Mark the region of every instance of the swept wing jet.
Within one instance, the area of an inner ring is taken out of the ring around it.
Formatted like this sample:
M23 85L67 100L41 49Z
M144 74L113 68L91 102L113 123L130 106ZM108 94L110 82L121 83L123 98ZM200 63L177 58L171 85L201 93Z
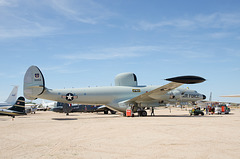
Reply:
M63 103L57 102L56 107L55 107L51 110L54 112L67 113L67 116L71 111L71 113L76 112L104 112L104 114L108 114L109 110L112 114L116 114L116 111L114 111L110 109L103 105L90 105L74 104L66 104L66 105Z
M19 97L15 104L11 107L7 109L0 109L0 115L4 115L11 116L14 118L16 117L14 116L25 115L26 115L25 110L25 98L23 97Z
M102 87L88 88L81 88L59 89L50 89L45 86L45 82L43 74L37 66L30 66L26 72L24 78L24 95L27 99L32 100L39 98L51 100L60 102L64 103L75 104L98 105L105 105L111 109L119 111L125 113L128 108L131 107L133 112L138 112L140 116L146 116L147 112L143 109L146 107L158 107L167 103L185 102L201 100L206 98L206 96L197 92L193 90L181 89L175 89L183 84L190 84L199 83L205 81L205 79L197 76L182 76L173 78L165 79L171 82L163 86L139 86L137 83L137 76L133 73L122 73L117 75L115 79L115 86Z
M16 101L17 98L18 86L14 86L14 87L9 95L9 96L5 102L0 102L0 108L7 108L11 106L13 106Z

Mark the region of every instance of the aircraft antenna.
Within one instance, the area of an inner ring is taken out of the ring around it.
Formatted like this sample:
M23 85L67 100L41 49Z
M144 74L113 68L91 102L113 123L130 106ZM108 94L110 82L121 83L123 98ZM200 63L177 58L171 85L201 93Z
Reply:
M210 101L212 101L212 92L210 92L209 102Z

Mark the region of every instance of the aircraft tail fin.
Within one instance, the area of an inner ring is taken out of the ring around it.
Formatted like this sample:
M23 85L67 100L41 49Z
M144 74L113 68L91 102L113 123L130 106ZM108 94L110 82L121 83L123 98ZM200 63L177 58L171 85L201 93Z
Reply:
M32 100L37 99L39 95L40 95L44 92L45 88L45 84L44 77L42 73L38 67L36 66L30 66L25 74L24 79L24 95L27 99Z
M5 102L12 105L16 102L17 94L18 90L18 86L14 86L14 87L9 95L9 96Z
M21 96L21 97L18 98L15 104L11 107L8 109L11 110L16 111L21 113L25 113L25 98Z

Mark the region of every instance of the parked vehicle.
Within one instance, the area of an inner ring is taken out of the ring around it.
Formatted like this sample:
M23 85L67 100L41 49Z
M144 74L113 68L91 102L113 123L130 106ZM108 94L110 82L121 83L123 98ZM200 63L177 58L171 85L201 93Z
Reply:
M215 114L229 114L230 110L229 106L228 108L227 105L223 104L220 105L216 106L215 109Z
M194 107L193 109L189 111L190 115L190 116L195 115L202 115L203 117L204 113L201 109L200 111L200 108L196 108L196 110Z

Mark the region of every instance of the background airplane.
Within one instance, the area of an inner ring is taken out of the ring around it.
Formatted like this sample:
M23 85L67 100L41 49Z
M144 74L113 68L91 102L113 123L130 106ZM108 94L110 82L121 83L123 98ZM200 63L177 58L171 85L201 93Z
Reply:
M8 107L13 106L16 101L17 98L18 86L14 86L6 101L4 102L0 102L0 107L3 108L10 108Z
M56 107L55 107L52 109L54 112L67 113L68 116L69 113L80 112L104 112L104 114L108 114L109 110L111 113L112 114L116 114L116 111L114 111L110 109L103 105L90 105L74 104L70 104L64 105L64 103L57 102ZM69 108L66 108L67 107Z
M0 109L0 115L4 115L11 116L14 118L16 117L14 116L25 115L26 115L25 110L25 98L23 97L19 97L18 99L13 106L7 109Z
M43 99L41 103L41 104L38 105L37 108L38 111L45 111L53 109L56 105L58 103L56 101L50 102L45 102Z
M171 82L163 86L139 86L137 82L137 76L133 73L122 73L116 76L115 81L115 86L104 87L86 88L55 89L50 89L46 88L44 78L42 73L37 66L31 66L25 74L24 79L24 95L27 99L32 100L39 98L51 100L60 102L64 103L75 104L98 105L105 105L111 109L119 111L125 114L126 110L130 108L133 112L137 112L141 116L145 116L148 114L144 109L147 107L157 107L167 104L165 103L188 102L190 101L193 102L207 98L206 96L197 92L193 90L187 90L175 89L183 84L192 84L199 83L205 81L205 79L200 77L194 76L184 76L173 78L165 79Z

